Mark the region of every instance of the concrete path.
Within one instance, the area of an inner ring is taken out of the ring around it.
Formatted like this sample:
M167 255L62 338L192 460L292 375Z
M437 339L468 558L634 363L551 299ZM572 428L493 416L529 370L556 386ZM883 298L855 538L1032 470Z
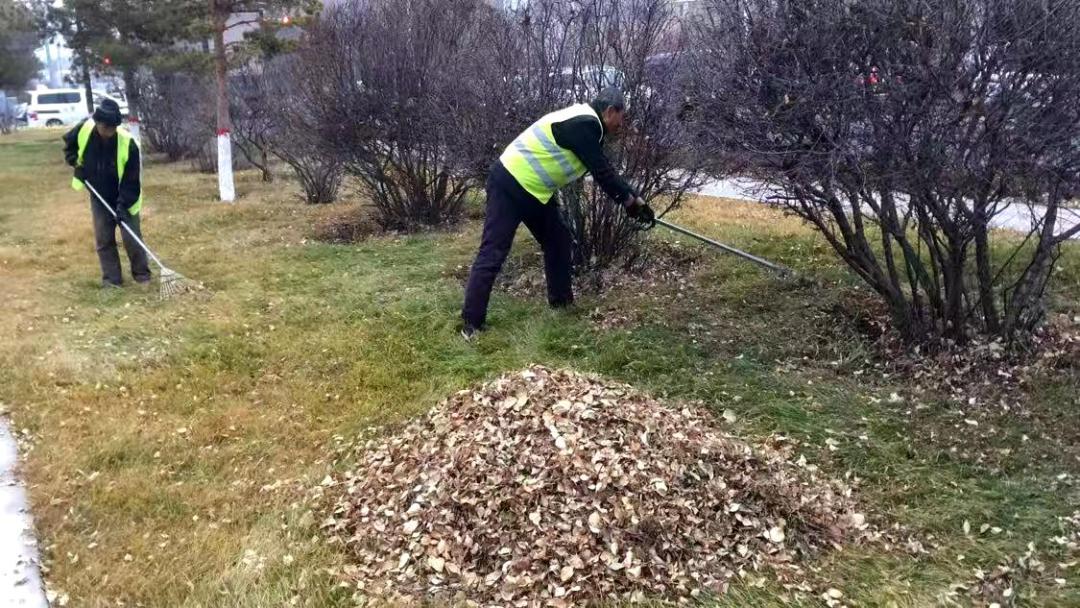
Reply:
M48 608L38 565L37 544L35 540L25 492L16 476L17 444L11 433L6 419L0 414L0 608Z
M766 189L764 185L753 180L743 179L728 179L707 182L695 192L705 196L720 197L759 202L766 196ZM995 228L1011 230L1026 233L1030 230L1035 218L1041 218L1046 211L1045 207L1037 205L1031 207L1020 204L1013 204L1006 207L991 220L991 225ZM1060 209L1056 233L1060 234L1080 224L1080 209ZM1072 240L1080 240L1080 234L1076 234Z

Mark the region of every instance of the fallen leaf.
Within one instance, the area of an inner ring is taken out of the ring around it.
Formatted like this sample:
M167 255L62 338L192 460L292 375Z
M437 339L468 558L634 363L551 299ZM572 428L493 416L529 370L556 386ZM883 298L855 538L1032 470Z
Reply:
M595 533L600 533L601 517L599 513L594 511L588 518L588 524L591 531Z
M778 527L773 527L768 530L767 536L770 541L778 544L784 542L785 538L785 533L783 529L777 526Z

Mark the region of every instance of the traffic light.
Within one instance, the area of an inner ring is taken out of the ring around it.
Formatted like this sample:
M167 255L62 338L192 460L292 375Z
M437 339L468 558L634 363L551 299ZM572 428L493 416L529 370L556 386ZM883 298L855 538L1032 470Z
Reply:
M108 55L104 56L103 61L104 65L109 66L111 66L111 59Z

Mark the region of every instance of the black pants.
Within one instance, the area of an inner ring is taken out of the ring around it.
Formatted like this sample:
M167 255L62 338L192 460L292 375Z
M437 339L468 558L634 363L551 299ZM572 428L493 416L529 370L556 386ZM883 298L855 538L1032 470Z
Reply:
M121 228L112 214L101 206L101 203L92 197L91 205L94 227L95 244L102 272L102 282L120 286L123 282L121 265L116 240L116 231L120 229L125 250L130 263L132 276L136 282L149 282L151 277L146 253L125 230ZM139 215L133 215L128 225L141 238Z
M489 175L486 188L486 215L480 247L471 269L465 295L462 317L466 324L476 328L482 327L485 321L491 292L496 278L510 250L518 225L524 223L543 250L549 304L558 307L573 303L570 235L562 221L555 200L544 205L523 189L501 164L496 163Z

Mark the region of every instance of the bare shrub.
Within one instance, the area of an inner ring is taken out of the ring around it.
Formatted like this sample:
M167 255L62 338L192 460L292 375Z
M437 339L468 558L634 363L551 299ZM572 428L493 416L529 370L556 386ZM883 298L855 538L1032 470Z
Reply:
M261 65L248 65L229 81L230 116L232 120L235 146L249 163L260 170L262 181L267 182L274 181L270 165L271 144L277 121L281 118L274 111L276 105L271 98L271 87Z
M145 138L152 149L162 153L171 161L199 156L205 144L213 138L212 122L207 100L211 99L209 82L198 76L186 71L161 69L141 71L139 75L142 109L142 124Z
M494 9L479 0L355 0L328 7L299 52L308 73L301 94L311 111L325 149L364 185L375 207L377 222L385 229L413 230L425 226L443 225L457 220L469 190L478 185L472 159L462 142L472 137L471 129L488 113L462 85L471 78L478 18Z
M313 72L309 70L313 54L280 56L249 64L237 75L230 79L230 99L236 146L246 160L261 171L263 181L272 181L271 158L276 157L289 165L301 186L305 201L311 204L331 203L337 199L343 176L343 164L320 140L320 126L304 93L320 90L320 83L311 80Z
M343 181L344 173L342 164L336 160L322 155L319 147L313 142L298 138L289 140L285 145L275 148L275 155L284 160L292 168L304 194L305 201L310 204L324 204L336 202Z
M917 0L821 0L803 4L766 0L713 0L711 22L701 29L700 45L707 50L695 56L695 99L702 129L714 152L739 169L770 184L779 204L819 230L846 264L887 302L895 326L911 343L940 339L962 342L976 333L1017 338L1039 325L1060 244L1080 230L1060 223L1064 201L1077 192L1080 159L1080 28L1080 4L974 0L928 3ZM1022 244L997 239L990 229L996 215L1027 205L1034 223Z
M212 104L212 83L197 66L179 65L141 70L136 77L140 92L143 132L150 149L164 154L169 161L186 160L190 162L192 169L201 173L212 174L217 172L217 153ZM233 167L238 170L256 166L262 170L267 164L259 161L260 156L243 135L256 136L260 126L246 117L240 123L242 130L233 140ZM233 88L242 91L237 96L245 95L245 82L242 77Z
M304 200L310 204L332 203L337 200L344 176L344 164L336 154L324 144L318 116L314 113L307 93L319 89L320 83L313 80L319 72L311 69L311 54L302 54L277 58L264 71L263 88L269 109L267 114L273 118L267 128L270 149L273 154L291 167L304 193Z

